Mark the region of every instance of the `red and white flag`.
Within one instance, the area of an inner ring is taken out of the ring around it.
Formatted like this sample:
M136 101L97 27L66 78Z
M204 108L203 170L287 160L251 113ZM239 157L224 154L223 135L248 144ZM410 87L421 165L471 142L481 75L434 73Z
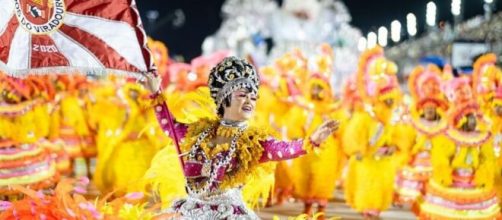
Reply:
M108 72L138 76L142 73L152 72L155 68L150 52L146 45L147 40L136 5L134 0L0 0L0 70L10 75L17 76L32 74L70 73L77 72L87 74L100 74Z

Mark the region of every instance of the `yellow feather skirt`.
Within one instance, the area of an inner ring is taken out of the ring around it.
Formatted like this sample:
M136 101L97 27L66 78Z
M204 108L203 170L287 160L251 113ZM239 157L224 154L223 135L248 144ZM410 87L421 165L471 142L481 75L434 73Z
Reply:
M351 207L360 212L369 211L380 211L388 209L392 203L393 199L394 181L397 168L397 163L394 156L385 157L378 160L368 156L359 161L354 157L350 158L348 168L347 176L345 182L345 198L347 202Z
M142 178L150 166L150 164L157 151L157 147L153 145L149 140L140 138L140 139L123 142L113 147L113 151L111 155L102 170L101 176L97 176L94 178L101 178L103 185L105 191L109 191L116 190L118 196L119 195L124 194L128 192L141 191L140 186Z
M298 158L293 161L293 169L294 196L302 199L306 201L319 202L324 202L328 199L333 197L333 193L336 186L336 181L340 178L343 167L343 153L339 141L332 137L329 137L320 147L320 148L311 153Z

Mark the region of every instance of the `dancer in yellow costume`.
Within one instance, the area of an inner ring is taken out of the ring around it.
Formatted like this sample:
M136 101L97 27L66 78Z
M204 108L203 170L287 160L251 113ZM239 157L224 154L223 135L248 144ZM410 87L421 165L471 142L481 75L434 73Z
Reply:
M84 114L84 119L86 122L89 133L81 138L81 148L82 156L84 160L85 168L85 175L90 179L92 178L91 161L95 160L97 155L96 136L97 136L95 124L91 123L93 115L102 114L102 112L95 112L91 111L92 105L95 104L95 97L92 97L91 88L94 87L96 82L91 80L84 76L77 75L72 77L74 77L75 85L76 90L77 88L79 102Z
M116 144L117 137L121 134L127 115L127 105L124 100L119 97L117 91L121 91L118 83L109 79L105 79L97 83L99 84L90 90L90 95L94 100L93 104L89 106L89 123L95 132L95 136L97 153L97 157L95 171L93 174L93 181L97 188L102 192L107 192L113 189L108 176L105 180L104 173L105 169L107 169L107 163L105 163L111 155L113 148Z
M278 137L282 134L283 126L281 123L282 118L289 109L290 103L283 100L279 94L284 93L279 91L281 89L280 85L280 76L277 70L274 66L267 66L260 68L263 84L258 94L260 98L257 102L256 116L253 118L257 125L265 127L269 130L275 131ZM266 205L269 206L273 205L275 199L277 200L277 204L281 204L291 193L293 186L291 180L290 169L286 161L280 161L276 164L275 171L273 189L270 197L269 197Z
M3 72L0 76L0 171L0 199L4 201L15 200L19 199L19 192L12 188L11 185L19 185L31 188L35 190L42 190L50 188L58 180L58 175L55 162L51 158L50 151L41 144L41 140L45 139L48 135L49 131L49 114L47 106L47 100L45 96L45 86L34 79L18 79L3 75Z
M447 122L445 114L448 105L440 89L443 80L441 69L430 63L427 67L419 66L412 71L408 80L408 87L413 99L412 107L410 107L411 117L411 123L415 129L413 135L415 140L407 158L407 163L403 168L399 170L396 180L396 195L395 202L400 205L405 204L410 204L414 205L416 200L421 198L425 191L425 187L432 173L431 157L430 154L432 146L432 138L441 134L447 129Z
M345 199L350 206L368 218L375 217L382 211L389 208L393 200L393 186L397 165L395 152L399 150L399 137L391 122L392 113L398 98L399 92L396 75L397 69L395 64L384 57L383 48L377 47L364 52L361 56L357 76L357 84L358 90L365 103L365 110L354 113L345 130L343 138L343 144L346 154L350 156L347 175L345 183Z
M473 76L472 74L474 91L478 95L478 99L481 103L482 108L486 118L489 120L489 124L493 137L494 152L498 162L495 179L495 184L499 197L499 201L502 201L502 160L501 158L502 138L502 73L499 67L495 65L497 60L496 55L492 53L488 53L479 57L475 62L473 66Z
M50 134L52 141L57 139L62 141L64 145L64 149L70 158L71 159L69 172L71 173L75 164L75 159L82 156L82 148L86 138L90 135L90 133L83 108L83 103L79 100L78 93L76 86L76 82L74 78L70 76L59 76L56 82L57 95L56 98L55 108L52 115L51 128L51 134Z
M289 122L286 116L288 111L293 107L300 96L302 89L298 87L298 83L303 81L300 79L305 79L308 74L306 68L306 60L301 51L296 49L291 52L285 54L274 61L274 65L262 68L262 75L264 75L264 89L260 90L260 97L267 98L266 104L257 105L257 110L262 109L267 112L268 117L261 120L267 120L277 134L287 139L287 125ZM282 204L284 201L292 195L294 185L292 179L292 160L287 160L276 163L274 193L278 205ZM268 205L272 205L272 196ZM271 98L264 97L271 93Z
M152 159L157 152L167 144L167 139L162 133L158 125L155 120L155 116L152 112L145 108L141 101L146 94L146 90L136 83L126 83L120 90L118 94L126 105L126 114L120 117L123 121L121 130L116 130L116 136L111 136L105 151L99 153L97 172L95 178L101 178L103 191L108 191L115 190L119 195L128 192L139 190L140 185L140 181L149 167ZM99 172L100 176L96 176Z
M335 189L336 182L340 176L343 167L344 157L340 142L341 127L337 132L327 138L325 142L322 144L320 152L316 152L294 160L292 168L293 172L294 196L303 200L305 208L304 213L310 215L314 204L318 205L318 212L324 212L329 198L333 197L333 193ZM343 126L346 117L345 112L342 108L341 102L335 98L330 85L330 81L332 72L333 57L333 53L323 53L313 58L313 63L317 67L311 73L306 84L307 88L305 95L307 105L299 104L292 109L285 118L290 122L286 126L291 129L290 138L294 138L307 137L311 135L315 128L321 124L326 120L333 119L340 120Z
M420 219L500 219L500 207L494 190L495 158L493 148L493 141L489 131L483 124L482 114L471 89L468 78L461 77L451 80L446 87L445 92L451 103L448 113L449 127L444 134L433 139L432 156L433 174L428 186L424 200L420 207Z

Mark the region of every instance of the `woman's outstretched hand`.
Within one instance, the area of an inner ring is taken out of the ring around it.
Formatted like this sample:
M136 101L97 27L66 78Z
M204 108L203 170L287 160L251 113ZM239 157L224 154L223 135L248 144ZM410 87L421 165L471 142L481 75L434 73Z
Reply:
M329 120L320 125L314 132L311 136L310 139L314 144L318 145L322 143L328 137L339 128L339 121L335 120Z

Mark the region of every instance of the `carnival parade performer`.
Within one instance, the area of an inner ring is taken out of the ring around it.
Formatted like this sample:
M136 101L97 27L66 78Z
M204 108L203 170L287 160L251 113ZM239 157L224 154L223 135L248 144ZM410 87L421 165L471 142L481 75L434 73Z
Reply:
M442 72L434 63L427 66L417 66L412 72L408 80L408 87L413 98L413 102L410 108L411 116L411 122L414 128L413 132L414 142L412 147L409 152L409 157L407 163L403 168L399 170L396 180L396 203L401 205L404 204L415 204L416 199L420 199L425 191L425 187L432 173L431 156L430 154L432 146L432 138L441 134L447 129L447 122L445 114L448 107L445 97L440 89L443 81Z
M287 142L274 139L260 129L247 125L247 120L253 116L259 84L259 80L254 68L244 60L234 57L228 57L213 68L209 76L208 83L212 97L217 107L218 120L200 120L189 125L176 122L170 125L175 129L170 129L168 116L169 110L165 104L165 98L155 93L155 111L163 129L168 132L174 140L178 142L178 137L184 140L181 144L183 168L186 179L186 188L188 192L188 196L175 202L167 212L174 212L183 219L259 219L256 215L244 205L239 189L251 178L255 178L255 172L264 162L282 160L297 157L305 154L320 144L339 127L337 121L327 121L316 130L306 141L300 140ZM149 78L149 85L153 91L158 91L159 82L157 78Z
M495 183L494 185L498 194L500 204L502 204L502 157L500 156L502 151L502 72L500 68L496 66L497 59L496 55L492 53L488 53L477 58L473 65L473 73L472 77L473 81L473 90L481 104L484 116L489 122L490 131L491 131L493 139L494 153L497 160L497 166L495 174Z
M313 213L312 206L318 205L317 213L324 213L328 200L333 197L337 181L341 175L344 161L344 156L341 144L341 130L339 127L338 131L328 137L321 145L321 150L293 160L293 164L292 168L294 188L294 197L301 199L304 203L304 213L310 215ZM299 137L309 137L324 120L337 120L342 122L347 118L345 112L342 108L341 101L337 100L332 91L330 84L330 79L333 72L332 68L332 64L334 57L333 51L329 48L324 47L317 56L312 57L311 63L314 68L310 70L306 85L307 89L304 93L305 104L298 103L293 107L285 118L290 122L286 126L291 129L296 129L296 133L300 135ZM324 214L318 218L324 220ZM293 136L290 138L299 138Z
M393 200L393 189L394 179L398 164L396 153L399 149L399 135L391 121L392 115L399 95L399 91L395 74L397 70L395 64L384 57L383 48L377 47L366 51L361 55L357 79L358 90L365 103L364 111L355 112L346 127L343 136L343 146L346 153L349 157L347 176L345 182L345 199L350 206L365 216L369 218L378 216L380 212L389 208Z
M482 116L481 110L474 96L470 85L469 78L465 77L451 79L445 87L445 92L451 104L448 113L449 127L442 135L435 138L432 142L432 156L433 174L427 188L424 200L420 207L420 219L498 219L500 215L500 209L494 188L495 158L493 147L493 140Z
M91 134L86 119L84 108L84 104L79 97L79 91L77 87L77 79L79 78L68 76L59 76L56 81L56 90L57 94L55 100L54 109L52 113L50 138L53 140L61 141L63 144L64 150L70 158L70 166L66 173L73 174L75 170L74 168L76 164L75 161L78 158L83 156L82 150L88 146L84 146L90 142L86 141Z
M56 163L51 157L50 149L45 146L49 145L47 139L49 132L49 110L48 106L49 100L47 93L46 85L44 81L31 78L23 80L3 75L0 75L0 167L1 172L0 179L0 186L1 200L6 201L11 201L20 199L20 192L10 186L17 185L23 186L38 190L48 189L53 186L59 177L56 167Z
M155 154L168 142L155 122L155 115L142 104L143 96L147 95L147 91L139 84L132 82L126 82L118 92L122 109L117 109L117 111L109 111L110 116L120 121L114 121L108 120L109 125L103 124L101 126L109 126L108 129L115 131L113 135L106 137L109 140L104 140L100 139L100 145L106 145L101 147L99 154L97 169L96 182L103 192L115 191L115 194L120 195L138 190L138 182L150 166L150 163ZM102 134L109 130L103 129ZM125 170L124 167L130 167Z

